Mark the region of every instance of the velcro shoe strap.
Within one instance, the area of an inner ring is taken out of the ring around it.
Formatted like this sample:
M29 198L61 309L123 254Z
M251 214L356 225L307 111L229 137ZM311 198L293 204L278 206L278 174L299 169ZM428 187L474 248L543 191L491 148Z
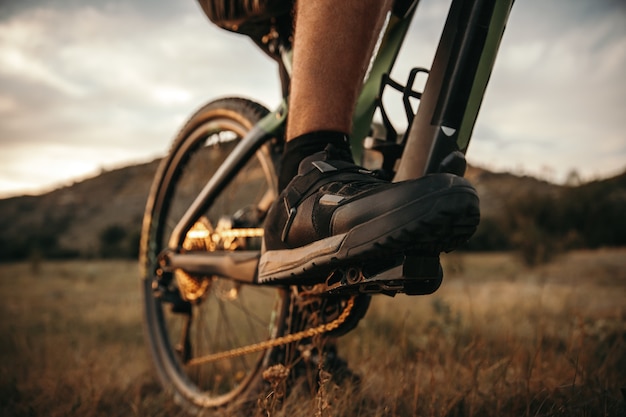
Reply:
M285 191L284 199L285 207L288 211L299 204L302 200L318 190L322 186L327 183L334 181L349 182L362 180L364 175L373 175L372 172L348 162L338 160L336 161L315 161L311 163L311 169L302 174L299 174ZM342 173L341 178L337 178L338 173Z

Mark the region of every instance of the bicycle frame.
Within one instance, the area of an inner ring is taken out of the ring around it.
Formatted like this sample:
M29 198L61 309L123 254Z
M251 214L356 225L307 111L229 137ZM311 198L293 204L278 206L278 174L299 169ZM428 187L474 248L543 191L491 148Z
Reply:
M401 144L403 151L394 181L405 180L436 172L453 172L463 176L465 168L464 157L493 66L513 0L453 0L423 93L412 92L411 85L404 86L405 106L409 95L421 99L418 109ZM264 143L273 138L282 136L288 111L286 98L278 109L268 115L244 137L206 185L174 229L169 244L173 252L167 255L169 266L207 275L217 274L243 282L254 283L258 252L233 252L228 256L212 256L210 252L190 255L176 253L175 248L180 248L187 232L234 176ZM355 156L363 152L363 140L369 133L374 113L379 105L383 79L392 69L417 7L403 17L391 16L382 37L382 41L357 104L351 141ZM289 67L290 51L283 51L283 72Z
M419 177L425 174L450 170L463 175L465 168L464 161L458 161L458 152L465 154L468 148L471 136L504 31L514 0L454 0L451 6L427 82L420 102L420 106L409 132L402 159L395 178L396 181ZM455 167L460 162L463 167Z

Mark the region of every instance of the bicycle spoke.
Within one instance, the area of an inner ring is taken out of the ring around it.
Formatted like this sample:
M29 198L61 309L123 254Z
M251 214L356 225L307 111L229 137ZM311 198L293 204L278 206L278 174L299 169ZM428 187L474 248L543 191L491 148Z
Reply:
M282 304L289 301L282 291L270 288L250 289L250 294L241 295L240 284L223 277L196 275L177 265L174 271L159 276L162 281L161 296L151 288L151 280L145 287L147 319L150 331L150 340L164 384L197 409L197 404L212 407L222 406L250 390L258 381L259 364L265 355L264 350L242 356L225 356L215 361L200 361L196 359L229 351L233 349L266 341L271 330L280 332L282 325ZM156 274L158 255L164 251L180 248L168 248L171 238L190 209L223 162L251 128L267 111L247 101L238 99L224 99L207 105L184 127L159 171L150 200L143 234L149 234L148 240L142 240L142 256L151 262L145 265L150 274ZM200 201L196 208L190 231L183 231L181 245L187 253L210 251L212 259L217 260L234 250L256 250L260 245L262 215L275 197L275 171L270 147L262 147L251 158L219 192L211 197L206 210ZM191 300L192 316L178 313L178 298ZM178 352L178 360L173 359L172 352Z

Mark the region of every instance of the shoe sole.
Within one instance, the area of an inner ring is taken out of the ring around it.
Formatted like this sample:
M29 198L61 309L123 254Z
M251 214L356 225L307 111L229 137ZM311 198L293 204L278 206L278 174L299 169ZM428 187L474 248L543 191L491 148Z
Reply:
M264 284L287 285L306 285L323 282L334 269L359 262L366 259L370 262L409 250L415 250L436 255L441 252L450 252L469 239L477 228L480 217L478 196L472 185L464 184L436 191L357 226L346 233L329 237L299 248L282 250L267 251L260 257L258 282ZM394 228L389 226L400 224Z

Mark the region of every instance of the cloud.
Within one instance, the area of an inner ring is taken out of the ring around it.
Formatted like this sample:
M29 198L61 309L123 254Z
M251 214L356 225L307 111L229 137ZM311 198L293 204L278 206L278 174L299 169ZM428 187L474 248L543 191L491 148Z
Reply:
M119 3L109 2L96 7L83 3L76 7L52 8L47 4L15 12L11 18L0 20L0 109L0 164L7 168L0 172L2 183L0 191L37 187L40 180L55 183L81 172L92 172L102 166L145 159L166 151L172 138L186 117L203 103L218 96L234 94L253 96L258 93L261 100L278 104L278 78L274 75L272 63L246 39L213 27L191 1L191 7L169 16L145 15L134 9L119 13ZM32 161L24 158L26 146L41 153L50 144L65 148L67 152L47 153L37 164L48 167L48 175L37 180L27 172ZM237 68L255 68L250 77ZM69 171L56 161L64 155ZM82 155L83 164L72 163L76 155ZM33 187L26 187L24 178L31 178ZM233 54L232 44L238 44L239 52Z
M470 155L475 160L485 159L502 167L513 166L519 163L529 167L531 171L539 171L542 166L552 166L562 179L572 168L592 176L604 172L613 174L624 167L623 159L614 156L625 143L623 114L626 109L626 84L622 76L626 71L626 33L624 8L604 2L572 2L571 7L559 7L560 3L527 0L515 4L481 112ZM490 126L490 136L497 136L513 144L508 146L506 152L482 141L482 125ZM540 143L543 148L533 153L526 149L529 143Z
M78 9L89 7L114 15L127 15L131 14L143 16L146 21L169 20L179 15L192 12L196 13L200 10L199 6L194 0L186 1L154 0L134 0L130 2L123 0L42 0L21 0L17 1L8 1L0 2L0 21L4 20L8 20L33 10L42 9L48 9L70 14Z
M190 114L212 98L235 95L251 97L274 108L280 101L279 82L274 65L247 38L218 29L202 15L196 1L139 0L131 2L119 0L22 0L0 4L0 193L46 186L108 166L150 158L165 152L179 127ZM622 162L625 139L623 115L626 109L626 48L625 7L620 0L526 0L515 4L470 147L469 160L503 167L551 165L560 173L578 167L580 172L613 172ZM422 0L417 18L410 30L410 40L403 49L394 74L401 81L412 66L429 66L445 14L445 4L437 0ZM28 153L37 153L36 165L48 174L34 178L31 174L34 157Z

